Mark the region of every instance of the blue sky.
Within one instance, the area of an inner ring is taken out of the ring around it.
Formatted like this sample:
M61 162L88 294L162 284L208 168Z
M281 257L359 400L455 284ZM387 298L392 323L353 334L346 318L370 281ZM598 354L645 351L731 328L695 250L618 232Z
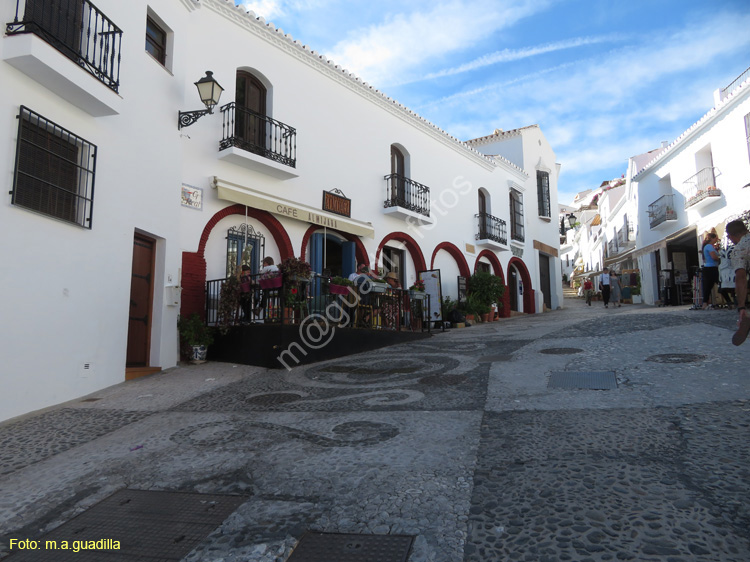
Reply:
M750 66L750 0L630 0L622 3L609 0L369 0L259 0L237 2L359 77L454 136L464 140L490 134L497 128L507 130L538 123L562 166L559 182L559 203L570 203L576 193L624 174L628 157L657 148L662 140L672 141L713 107L713 90L724 87Z

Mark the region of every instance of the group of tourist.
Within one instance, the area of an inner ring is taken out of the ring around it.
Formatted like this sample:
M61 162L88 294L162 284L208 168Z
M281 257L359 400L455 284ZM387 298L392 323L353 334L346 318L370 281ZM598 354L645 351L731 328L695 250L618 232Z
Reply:
M622 291L619 276L615 271L610 272L606 266L600 275L599 289L601 292L605 308L609 307L610 301L614 307L621 307ZM594 291L594 284L590 278L586 278L583 284L583 290L586 302L590 307Z

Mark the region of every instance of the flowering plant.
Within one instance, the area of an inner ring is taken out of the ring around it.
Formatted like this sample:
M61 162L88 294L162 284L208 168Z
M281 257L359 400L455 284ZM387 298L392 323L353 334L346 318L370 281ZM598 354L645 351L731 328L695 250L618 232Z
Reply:
M277 270L275 271L267 271L262 273L259 278L262 279L272 279L278 277L281 273L281 272Z
M286 280L290 280L296 277L308 279L311 277L312 270L310 264L298 258L290 257L282 261L279 265L279 269Z
M425 287L424 282L422 279L417 279L414 283L414 284L409 287L409 290L423 292L425 291Z

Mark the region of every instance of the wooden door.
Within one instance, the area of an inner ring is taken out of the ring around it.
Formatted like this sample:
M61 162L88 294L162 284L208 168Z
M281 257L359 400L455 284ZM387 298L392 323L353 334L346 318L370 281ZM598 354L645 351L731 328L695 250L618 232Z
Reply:
M248 150L262 154L266 146L265 139L266 91L265 87L257 78L246 72L237 73L235 101L236 105L236 136L245 141Z
M155 240L136 234L134 238L130 301L126 367L145 367L149 365L153 291L154 257Z
M543 293L544 302L548 309L552 310L551 299L551 281L550 260L549 256L542 254L539 255L540 277L540 287Z

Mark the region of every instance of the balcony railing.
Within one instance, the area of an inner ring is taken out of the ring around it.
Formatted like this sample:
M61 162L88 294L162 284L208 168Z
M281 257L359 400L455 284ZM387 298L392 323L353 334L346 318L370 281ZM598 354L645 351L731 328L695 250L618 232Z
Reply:
M486 213L479 213L474 216L478 219L478 230L475 236L475 240L491 240L504 245L508 244L506 222L503 220Z
M648 206L649 224L652 229L667 221L676 220L677 216L673 202L674 194L669 194L661 197Z
M430 191L429 187L416 182L399 174L392 174L384 176L386 183L386 200L384 203L384 208L399 207L427 217L430 217Z
M223 118L223 136L220 142L220 150L236 147L291 167L296 167L296 129L272 118L236 105L234 101L220 108Z
M231 326L254 323L263 324L301 324L306 317L313 315L316 321L326 321L337 327L401 330L408 331L431 331L430 312L430 295L426 293L416 293L406 290L388 288L378 292L371 285L363 285L359 288L347 287L344 294L334 293L328 278L316 274L303 282L294 280L289 287L280 280L277 287L262 286L269 282L262 282L259 275L253 275L249 292L240 294L239 300L224 289L227 279L209 280L206 284L206 323L211 326ZM230 299L231 304L222 306L222 298Z
M37 35L68 58L85 69L107 86L118 93L119 88L119 79L122 31L108 18L88 0L17 0L15 19L6 25L6 35L30 33Z
M720 190L716 188L715 175L713 167L706 167L683 182L687 186L684 192L685 196L685 209L691 207L709 198L716 197L721 197L722 194Z

